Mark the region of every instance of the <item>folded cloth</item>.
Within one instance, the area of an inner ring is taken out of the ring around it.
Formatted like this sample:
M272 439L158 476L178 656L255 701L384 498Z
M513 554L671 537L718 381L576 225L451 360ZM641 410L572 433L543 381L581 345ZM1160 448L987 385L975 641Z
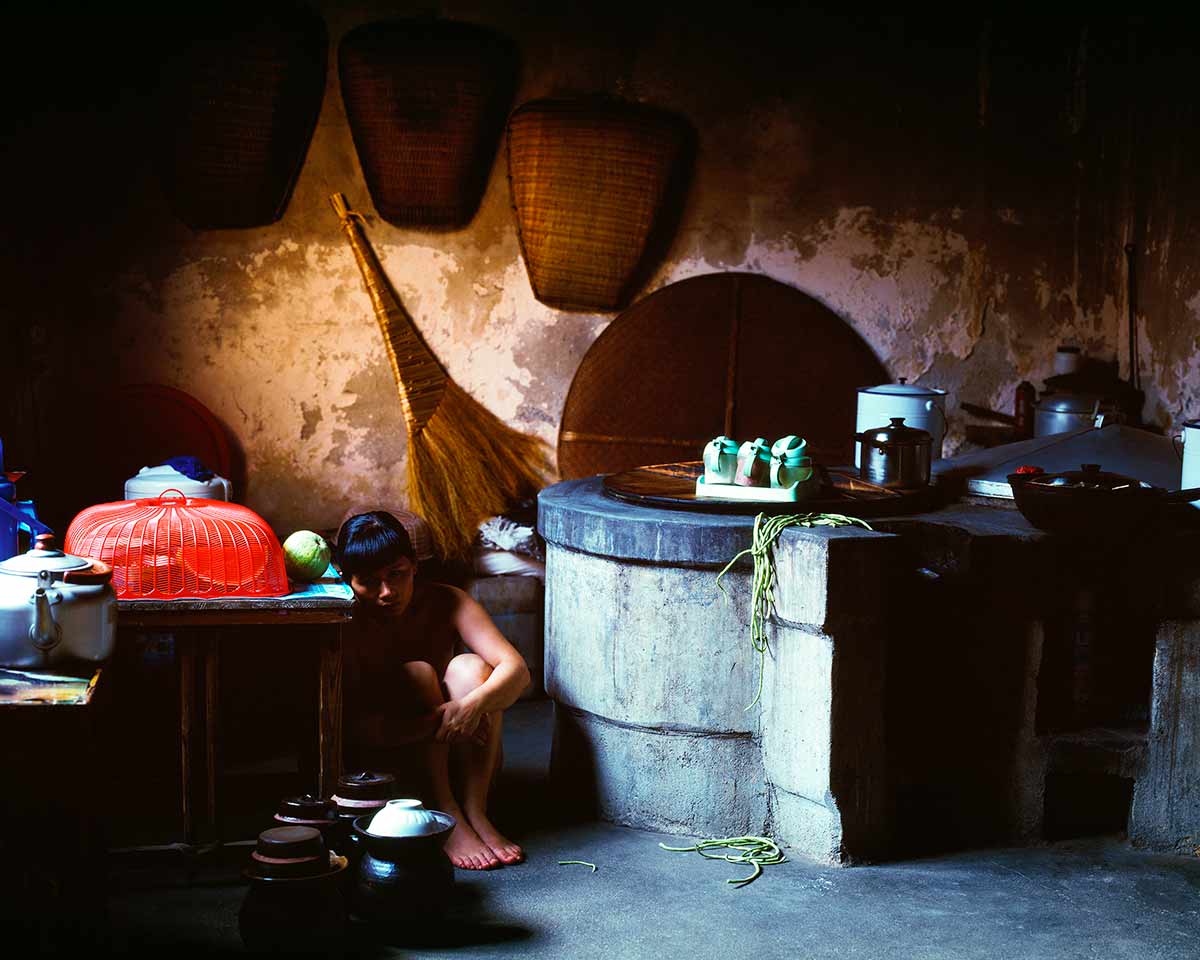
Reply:
M497 516L484 521L478 529L478 540L482 547L519 554L523 554L540 562L544 560L544 554L535 529L531 526L520 524L504 516Z
M178 456L166 459L164 463L191 479L197 481L206 481L214 477L214 471L210 470L197 458L193 456Z

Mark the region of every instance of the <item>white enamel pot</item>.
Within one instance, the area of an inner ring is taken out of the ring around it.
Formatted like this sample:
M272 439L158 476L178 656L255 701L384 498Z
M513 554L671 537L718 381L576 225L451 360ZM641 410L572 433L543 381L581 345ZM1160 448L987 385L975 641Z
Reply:
M860 388L858 394L855 433L860 434L888 423L895 418L902 418L908 427L926 431L931 437L931 459L936 460L942 457L942 446L946 430L945 403L947 394L944 390L907 383L903 377L900 382ZM861 441L855 441L855 466L862 468Z
M1180 489L1200 487L1200 420L1191 420L1183 423L1181 439L1183 444ZM1191 501L1191 506L1200 509L1200 500Z

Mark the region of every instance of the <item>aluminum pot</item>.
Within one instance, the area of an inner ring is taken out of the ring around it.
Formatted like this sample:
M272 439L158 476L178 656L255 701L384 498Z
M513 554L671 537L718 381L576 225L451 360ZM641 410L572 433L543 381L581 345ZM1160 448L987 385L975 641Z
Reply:
M1119 421L1122 416L1118 399L1102 393L1072 392L1046 393L1035 405L1034 424L1034 436L1039 437L1076 431L1093 426L1097 416L1104 415L1107 422Z
M930 434L932 459L940 459L946 427L946 390L906 383L906 378L898 378L900 382L860 388L857 392L856 434L870 430L876 425L897 417L904 419L909 427L925 430ZM857 442L855 449L855 466L862 468L861 442Z
M0 666L28 670L51 670L57 673L89 674L96 664L111 656L115 638L116 598L110 583L113 568L104 563L64 553L54 546L52 534L38 535L32 550L0 562Z
M919 489L929 484L931 472L931 452L932 438L927 431L906 426L902 417L892 417L889 426L875 428L856 435L856 439L862 446L862 462L860 466L860 476L871 483L891 489Z

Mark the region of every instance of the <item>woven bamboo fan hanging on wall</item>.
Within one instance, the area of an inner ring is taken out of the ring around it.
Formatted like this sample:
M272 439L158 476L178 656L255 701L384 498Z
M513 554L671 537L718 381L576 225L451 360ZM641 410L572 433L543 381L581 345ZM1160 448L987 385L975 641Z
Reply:
M438 20L369 22L348 32L339 45L339 75L345 110L368 189L380 217L397 226L455 228L468 224L479 207L516 85L518 59L515 45L506 37L474 25Z
M272 223L282 216L304 160L321 105L326 79L328 36L324 22L307 6L289 2L203 5L178 57L173 57L164 88L164 125L171 133L161 160L163 188L176 215L194 229L252 227Z
M692 136L690 126L680 117L652 108L614 100L534 100L516 109L508 122L508 173L521 246L533 291L539 301L559 308L585 310L612 310L624 305L641 273L658 229L670 222L668 200L682 192Z

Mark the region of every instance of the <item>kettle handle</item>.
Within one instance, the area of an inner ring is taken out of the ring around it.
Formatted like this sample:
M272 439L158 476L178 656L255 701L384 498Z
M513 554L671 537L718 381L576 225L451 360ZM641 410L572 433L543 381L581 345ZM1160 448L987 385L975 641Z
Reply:
M73 570L62 571L62 582L78 585L101 585L107 583L111 580L113 569L111 565L98 560L92 560L90 567Z

